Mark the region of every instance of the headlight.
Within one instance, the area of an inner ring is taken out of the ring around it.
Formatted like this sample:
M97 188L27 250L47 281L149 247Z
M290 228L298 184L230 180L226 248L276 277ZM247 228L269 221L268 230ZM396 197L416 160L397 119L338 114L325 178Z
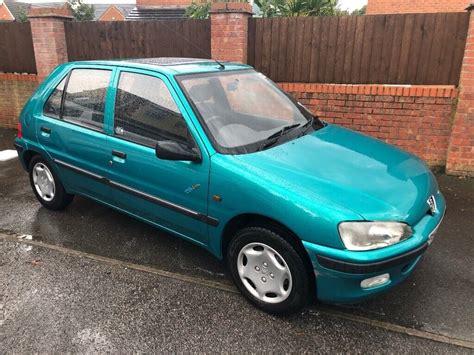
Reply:
M365 222L362 221L358 222L344 222L339 224L339 232L345 246L348 250L359 251L376 249L395 244L406 239L412 235L412 230L410 226L404 223L396 222Z

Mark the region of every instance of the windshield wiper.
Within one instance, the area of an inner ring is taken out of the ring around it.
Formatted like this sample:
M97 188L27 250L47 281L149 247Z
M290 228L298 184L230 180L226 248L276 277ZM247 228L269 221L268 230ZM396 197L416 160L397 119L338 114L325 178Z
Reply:
M303 131L300 133L299 137L305 135L312 126L314 121L314 117L310 117L312 118L301 127L304 127Z
M266 140L270 140L274 138L278 138L282 136L284 134L295 128L300 126L302 124L291 124L293 125L289 125L285 126L281 129L267 137Z
M276 132L267 137L264 142L260 145L259 150L258 148L259 151L263 149L271 146L275 144L281 136L295 128L299 127L302 125L300 124L291 124L293 125L289 125L285 126Z

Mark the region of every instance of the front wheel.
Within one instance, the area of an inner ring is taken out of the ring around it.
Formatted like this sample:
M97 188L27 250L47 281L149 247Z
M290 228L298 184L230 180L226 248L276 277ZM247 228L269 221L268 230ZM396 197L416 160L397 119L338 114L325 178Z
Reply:
M248 300L265 311L273 313L292 313L307 304L309 288L309 278L302 259L296 249L281 235L268 229L259 227L247 227L237 233L230 243L227 253L228 265L235 283Z

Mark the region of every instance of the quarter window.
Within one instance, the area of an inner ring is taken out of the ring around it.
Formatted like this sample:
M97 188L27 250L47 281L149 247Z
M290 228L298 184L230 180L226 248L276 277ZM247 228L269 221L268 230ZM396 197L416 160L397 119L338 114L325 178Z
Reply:
M120 76L117 92L115 107L114 130L117 135L144 145L154 146L157 141L168 140L173 140L189 146L190 138L186 124L177 106L164 82L158 78L147 75L134 73L122 72Z
M102 129L104 121L105 101L106 94L110 79L111 74L111 70L81 69L74 69L71 73L68 82L64 98L63 119L69 121L97 129Z
M54 90L52 94L51 94L44 107L44 114L51 117L58 118L60 117L61 102L65 84L66 78L64 78L57 86Z

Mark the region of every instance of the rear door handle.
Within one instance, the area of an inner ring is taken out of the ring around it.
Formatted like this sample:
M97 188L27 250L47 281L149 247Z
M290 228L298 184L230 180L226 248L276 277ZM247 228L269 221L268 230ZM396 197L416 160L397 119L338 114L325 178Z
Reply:
M41 131L47 134L51 134L51 129L47 127L42 126L40 129Z
M126 153L115 150L112 150L112 155L122 159L126 159Z

